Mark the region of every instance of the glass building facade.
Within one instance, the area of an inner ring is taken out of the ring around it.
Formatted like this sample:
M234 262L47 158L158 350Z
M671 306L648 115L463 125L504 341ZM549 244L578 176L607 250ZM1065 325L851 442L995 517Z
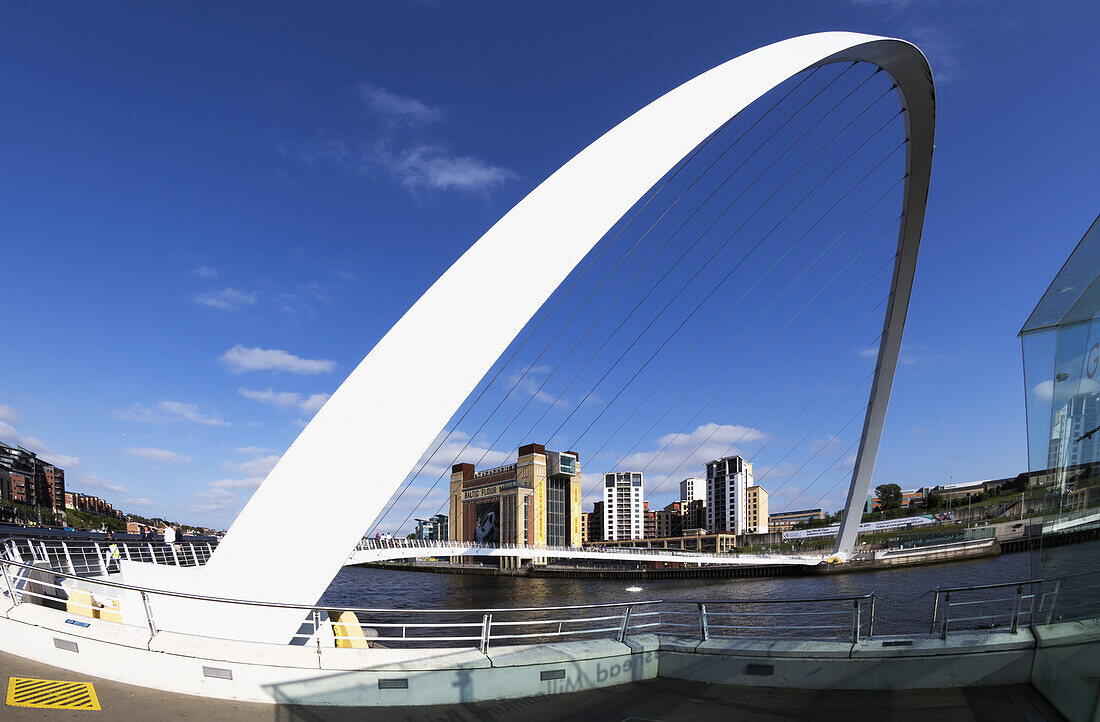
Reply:
M1100 677L1100 646L1096 623L1100 616L1100 371L1100 219L1096 220L1059 272L1020 332L1024 365L1029 473L1017 483L1021 516L1026 519L1033 542L1032 578L1040 580L1030 604L1032 628L1039 640L1031 682L1070 719L1095 719L1100 712L1096 680ZM1068 635L1081 643L1070 647L1043 646L1042 639L1065 639Z

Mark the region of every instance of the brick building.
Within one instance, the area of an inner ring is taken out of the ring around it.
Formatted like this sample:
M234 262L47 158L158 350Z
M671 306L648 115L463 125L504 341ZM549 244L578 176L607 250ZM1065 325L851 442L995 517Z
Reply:
M38 457L34 452L19 446L14 447L0 442L0 496L3 500L60 511L65 508L65 489L64 470Z

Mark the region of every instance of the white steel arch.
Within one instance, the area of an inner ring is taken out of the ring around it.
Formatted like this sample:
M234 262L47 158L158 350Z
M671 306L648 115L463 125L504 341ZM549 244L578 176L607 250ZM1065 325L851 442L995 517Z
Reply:
M863 61L880 66L895 79L904 106L908 136L904 211L885 329L848 506L864 504L897 359L922 226L930 171L934 116L934 91L927 63L918 49L901 40L844 32L827 32L790 39L757 49L707 71L645 106L584 149L525 197L461 256L369 352L294 442L252 497L207 565L196 570L126 565L127 581L226 597L312 603L319 598L363 534L451 416L559 284L639 198L706 138L764 94L805 69L836 62ZM272 641L285 641L298 623L293 619L244 619L208 618L181 608L179 626L201 625L205 632L258 639L265 630ZM859 514L846 514L837 548L850 549L853 541ZM541 273L521 276L501 270L536 262Z

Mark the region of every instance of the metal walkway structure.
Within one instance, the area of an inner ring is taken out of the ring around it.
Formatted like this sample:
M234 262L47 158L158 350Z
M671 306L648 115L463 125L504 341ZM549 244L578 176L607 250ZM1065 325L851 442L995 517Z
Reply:
M347 559L347 565L427 557L479 557L533 559L574 559L590 561L625 562L662 562L706 565L749 566L781 565L810 566L822 563L825 555L739 554L721 554L672 549L654 549L497 545L487 545L470 542L411 540L374 540L364 539Z

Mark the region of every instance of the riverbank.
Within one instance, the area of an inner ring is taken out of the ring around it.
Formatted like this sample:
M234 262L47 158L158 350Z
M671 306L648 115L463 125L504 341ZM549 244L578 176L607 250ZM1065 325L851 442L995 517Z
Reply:
M1001 540L984 540L937 545L932 547L874 552L875 557L858 559L840 564L823 564L805 567L788 565L730 566L713 565L697 567L639 566L634 568L556 565L529 566L516 569L502 569L491 565L441 562L386 562L355 565L378 569L445 574L539 578L617 580L716 579L748 579L857 573L949 563L1035 550L1041 541L1043 547L1052 547L1091 541L1100 538L1100 527L1038 537L1032 536Z

